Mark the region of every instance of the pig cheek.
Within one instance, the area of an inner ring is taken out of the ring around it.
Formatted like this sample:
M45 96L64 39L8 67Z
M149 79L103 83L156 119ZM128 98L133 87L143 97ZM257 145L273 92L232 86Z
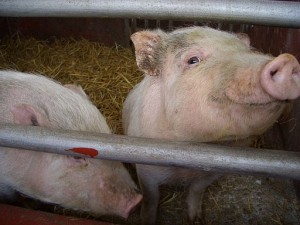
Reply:
M26 192L30 193L30 195L34 198L39 198L45 201L47 201L49 193L51 193L52 189L51 183L49 186L49 180L47 180L52 178L50 176L49 178L47 171L44 171L44 169L39 169L38 172L35 168L34 170L27 172L30 173L30 177L26 179L28 179L28 181L24 182L23 188L25 193L23 194L26 194Z
M226 105L213 102L209 102L207 94L209 91L208 84L200 87L192 88L187 88L181 95L177 91L177 97L174 97L175 103L170 116L170 121L169 123L173 124L174 132L176 136L183 140L195 140L204 142L211 141L215 141L223 138L224 136L231 135L229 131L233 132L234 123L231 119L226 117Z
M33 198L38 198L43 201L58 204L66 199L70 199L75 196L70 197L69 194L70 194L69 189L72 190L71 185L68 181L68 173L62 165L62 161L48 154L44 153L44 157L40 157L40 161L44 163L38 166L38 170L36 164L28 170L28 174L30 174L30 177L27 177L27 181L23 188L26 188L25 195L27 191Z
M169 104L166 109L169 120L169 124L173 124L174 131L177 137L179 137L185 140L190 139L196 139L199 141L207 141L213 137L214 140L218 130L218 126L224 122L220 121L216 122L216 119L224 117L219 115L219 109L218 111L214 104L212 108L207 102L207 97L212 85L212 79L203 78L203 76L195 74L186 74L186 76L178 80L172 94L167 101Z
M107 213L107 212L102 205L102 194L97 187L97 183L99 175L95 172L100 170L95 167L92 161L88 159L84 159L84 162L81 158L78 162L71 160L71 162L69 157L61 168L54 168L53 175L53 181L57 182L55 186L57 191L54 193L58 196L52 196L56 198L59 202L61 198L65 204L64 206L75 209L79 206L82 210L87 211L98 214L103 214ZM56 174L55 171L61 171ZM53 186L51 187L53 191Z
M249 109L244 105L231 103L220 95L218 101L212 101L209 96L211 96L211 88L213 84L211 80L199 79L199 82L192 79L187 82L177 82L181 85L175 89L171 102L167 108L168 113L169 123L173 125L175 135L180 139L187 140L194 139L198 141L213 141L244 138L257 133L261 133L271 122L267 120L268 116L268 112L262 116L253 109Z

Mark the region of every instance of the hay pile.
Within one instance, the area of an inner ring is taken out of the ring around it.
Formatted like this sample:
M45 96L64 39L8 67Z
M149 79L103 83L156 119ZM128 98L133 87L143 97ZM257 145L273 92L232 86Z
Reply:
M20 39L18 36L15 40L7 38L0 40L0 69L11 69L26 72L40 73L59 81L63 84L71 83L81 85L92 101L100 110L106 118L114 133L122 134L122 127L120 121L121 116L122 104L127 94L132 87L141 80L142 74L137 69L134 57L132 50L123 48L117 45L113 48L109 48L95 42L89 42L86 40L76 41L71 39L67 40L38 41L34 39Z
M83 40L79 41L71 40L62 40L38 41L34 39L22 39L18 37L14 39L6 38L0 40L0 69L9 69L44 74L64 84L71 83L81 85L92 101L100 110L106 118L114 133L122 134L121 117L122 104L129 90L142 79L142 75L137 69L132 49L125 49L118 46L107 48L98 43L90 42ZM267 224L300 224L299 204L296 199L295 193L290 181L255 177L230 175L224 177L209 187L204 198L204 217L207 224L215 225L228 224ZM160 207L159 224L173 225L178 224L187 224L187 220L184 201L185 194L182 187L175 190L168 187L163 187ZM126 221L113 217L103 217L100 219L121 224L139 225L139 216L137 212ZM48 206L44 209L68 215L75 214L55 207L50 210ZM87 215L78 213L76 216L91 218Z

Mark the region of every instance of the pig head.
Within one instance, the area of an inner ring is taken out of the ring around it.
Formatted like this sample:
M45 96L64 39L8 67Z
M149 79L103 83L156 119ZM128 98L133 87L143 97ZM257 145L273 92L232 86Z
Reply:
M137 189L128 172L120 162L68 156L39 152L34 152L25 150L9 149L1 147L0 156L0 199L13 201L15 196L15 190L36 199L49 203L57 204L72 209L86 211L97 215L110 214L118 215L127 218L130 212L141 200L142 196L138 194ZM105 119L94 105L88 99L82 88L72 85L63 86L51 80L41 76L10 71L0 71L0 123L12 123L31 126L43 126L74 130L89 131L105 133L111 133Z
M205 27L181 28L167 34L161 30L149 31L142 31L135 33L131 36L135 49L137 65L145 75L144 79L130 92L125 102L123 112L123 124L125 133L129 135L174 140L229 143L236 145L244 144L253 137L260 135L272 126L289 102L300 95L300 67L295 57L289 54L282 54L275 58L258 52L251 48L249 39L246 35L228 33ZM169 182L173 179L178 180L185 180L189 177L190 186L188 200L189 220L194 221L195 217L201 214L200 204L202 197L198 195L198 201L194 200L197 192L201 193L205 187L211 183L218 176L199 171L197 179L195 175L196 171L184 170L185 176L181 176L183 170L176 168L167 168L143 165L137 165L137 170L141 187L144 194L144 202L142 208L142 219L144 224L154 224L158 199L158 185Z

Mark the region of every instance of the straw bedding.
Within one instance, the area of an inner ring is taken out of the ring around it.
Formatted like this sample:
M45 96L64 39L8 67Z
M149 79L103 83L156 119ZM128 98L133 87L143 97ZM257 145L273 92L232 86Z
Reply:
M92 101L100 110L106 118L114 133L122 134L121 117L122 104L129 90L142 79L142 74L137 69L132 49L125 49L119 46L109 48L97 43L84 40L60 40L54 39L46 41L38 41L34 39L24 39L17 36L13 38L4 38L0 40L0 69L10 69L27 72L39 73L53 78L64 84L71 83L81 85ZM217 225L225 224L300 224L299 204L296 198L295 193L290 181L260 177L229 175L223 177L208 188L204 198L204 217L207 224ZM173 188L166 186L162 188L159 218L159 224L187 224L184 199L185 195L183 187ZM33 204L27 199L28 206L62 214L97 219L85 213L80 213L62 209L56 206ZM107 216L99 219L122 224L139 224L139 216L137 211L126 221L115 217Z
M105 47L98 43L85 41L65 40L38 41L33 39L27 39L21 40L17 37L16 39L5 39L1 40L0 64L0 69L10 69L27 72L39 73L48 76L65 84L69 83L81 85L92 101L97 106L107 119L114 133L122 133L122 127L120 123L122 104L129 90L138 82L142 79L141 73L137 69L135 65L135 61L131 50L122 48L118 46L111 48Z

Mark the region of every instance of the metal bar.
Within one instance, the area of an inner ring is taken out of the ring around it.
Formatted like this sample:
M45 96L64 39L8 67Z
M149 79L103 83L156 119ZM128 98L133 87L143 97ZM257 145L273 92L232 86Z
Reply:
M191 0L187 1L177 0L149 0L145 1L127 0L41 0L0 0L0 16L13 17L107 17L130 18L157 19L165 19L192 20L190 21L201 20L231 22L257 24L292 27L300 27L300 2L277 1L259 0L213 0Z
M96 158L102 159L117 160L124 162L148 164L167 166L176 166L193 168L224 173L234 173L264 175L296 179L300 180L300 153L283 151L262 149L229 147L191 142L167 142L167 141L107 134L51 129L42 127L22 126L3 124L0 127L0 146L12 148L18 148L25 149L70 155L83 156L82 154L90 155Z

